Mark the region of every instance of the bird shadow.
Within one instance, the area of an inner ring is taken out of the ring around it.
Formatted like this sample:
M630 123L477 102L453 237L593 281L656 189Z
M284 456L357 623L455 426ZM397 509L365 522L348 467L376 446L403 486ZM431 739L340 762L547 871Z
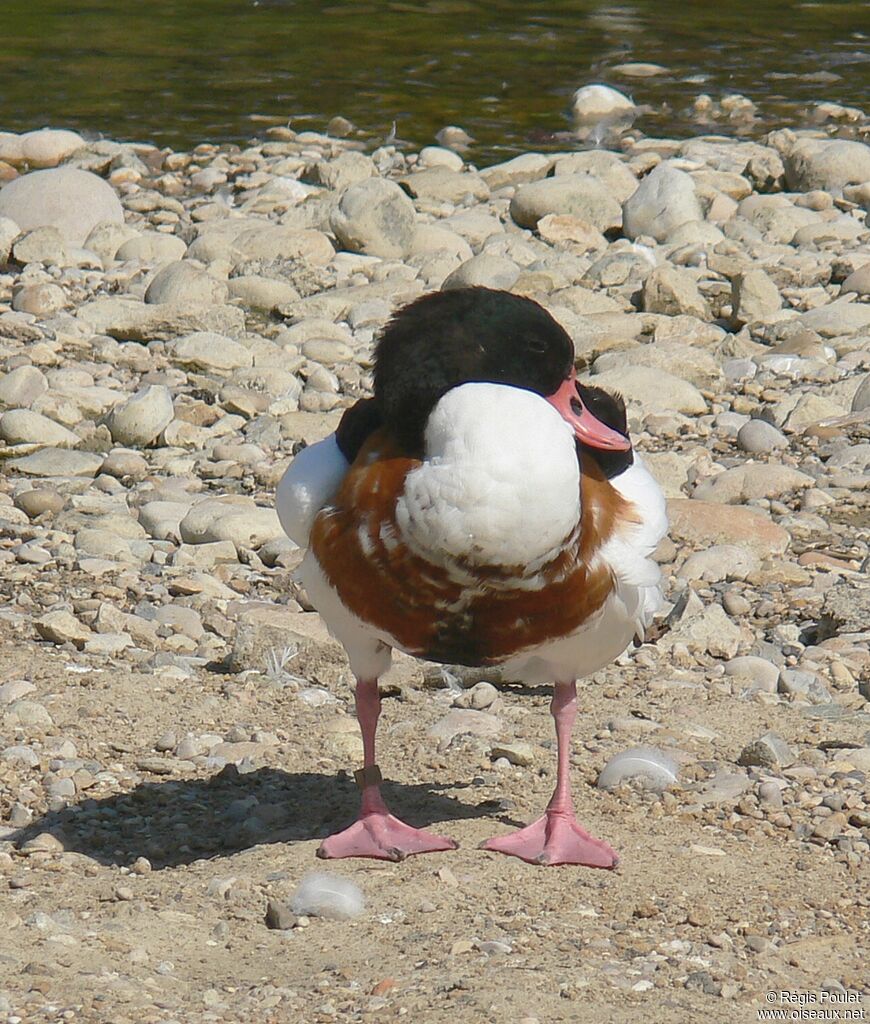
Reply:
M354 780L347 774L291 773L268 767L242 773L232 764L208 778L144 782L126 792L85 800L48 813L8 836L19 847L47 832L56 838L66 852L77 852L105 865L130 866L140 857L147 858L155 870L188 864L198 860L224 857L261 844L290 843L323 838L353 821L360 801ZM473 806L441 793L447 786L384 782L383 793L392 811L417 828L448 820L490 817L512 825L511 819L497 813L501 808L497 801L485 801Z

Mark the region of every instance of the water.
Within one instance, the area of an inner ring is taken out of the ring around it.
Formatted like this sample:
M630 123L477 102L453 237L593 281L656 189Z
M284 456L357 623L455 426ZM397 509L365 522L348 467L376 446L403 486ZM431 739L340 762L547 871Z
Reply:
M0 130L24 130L45 125L184 149L202 141L243 142L277 123L322 130L334 114L348 118L374 141L388 135L394 122L398 136L418 145L428 143L444 124L460 124L478 140L470 156L480 164L555 143L552 135L569 127L568 108L573 89L594 80L612 84L651 108L638 124L645 133L687 136L706 129L690 119L691 102L700 91L717 98L737 90L757 102L763 125L806 124L806 106L820 99L867 106L870 98L870 3L802 3L750 0L692 4L676 0L607 4L584 2L405 2L250 0L4 0L0 8ZM668 73L647 79L627 78L613 68L631 60L666 65Z

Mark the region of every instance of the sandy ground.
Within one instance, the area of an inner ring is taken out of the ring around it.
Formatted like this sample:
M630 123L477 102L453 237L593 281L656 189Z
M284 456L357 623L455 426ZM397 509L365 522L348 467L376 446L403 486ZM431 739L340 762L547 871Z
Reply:
M698 808L692 787L661 798L629 788L608 794L593 787L597 770L626 737L605 727L613 717L651 719L710 769L768 728L795 744L820 744L829 729L794 707L741 703L685 673L636 666L614 667L581 691L573 774L580 818L620 850L623 862L613 873L567 867L544 869L476 849L481 840L534 817L549 795L554 763L545 691L504 685L495 708L509 731L534 745L534 765L496 770L473 737L458 738L442 753L426 730L445 714L448 691L427 692L401 681L397 696L385 699L379 755L394 808L414 824L433 825L459 840L460 850L411 858L401 863L315 860L317 840L353 816L355 797L349 763L330 739L350 735L348 717L335 706L309 708L291 692L206 671L180 684L111 669L75 672L76 655L23 643L5 626L2 647L5 673L32 678L61 735L123 779L116 791L43 816L13 836L29 855L4 858L0 995L11 1021L149 1022L227 1020L626 1021L753 1020L772 990L817 992L834 981L855 990L867 987L867 862L856 870L835 861L826 849L734 813L734 802ZM239 726L278 732L266 764L248 772L180 770L154 752L155 739L167 730L224 732ZM347 922L305 918L292 930L269 930L263 921L268 898L286 900L303 874L321 867L357 882L367 900L363 916ZM868 726L866 714L837 726L837 738L859 738ZM690 738L707 727L716 739ZM335 689L349 698L346 679Z

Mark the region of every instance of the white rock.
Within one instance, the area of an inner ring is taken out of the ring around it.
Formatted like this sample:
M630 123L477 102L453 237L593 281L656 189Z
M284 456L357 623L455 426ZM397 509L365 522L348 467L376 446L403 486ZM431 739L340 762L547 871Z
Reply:
M92 173L72 167L62 167L28 173L12 181L0 190L0 216L9 217L17 223L22 231L30 231L43 226L57 227L68 245L83 246L91 230L98 224L106 221L123 223L124 217L123 209L113 189L103 179Z
M782 306L782 300L777 286L761 268L755 267L734 275L731 280L732 290L732 320L738 326L763 320L779 312Z
M681 412L689 415L702 414L707 411L707 404L700 392L695 386L661 369L643 366L626 366L619 369L607 370L591 379L590 383L622 394L625 399L637 403L645 413L657 412Z
M735 679L748 682L753 688L772 693L776 692L779 676L779 667L770 662L757 656L741 656L729 660L724 666L726 675Z
M50 129L46 128L26 133L21 137L22 162L33 168L44 168L55 167L66 158L86 145L85 141L78 133L66 130Z
M743 451L754 453L761 453L774 451L775 449L788 447L788 439L773 425L759 419L751 419L748 423L744 424L737 433L737 446Z
M228 282L229 296L249 308L271 312L281 306L297 301L300 297L296 288L287 281L252 274L233 277Z
M518 188L510 204L510 213L515 222L522 227L535 228L540 219L550 214L568 214L578 217L602 231L618 228L622 225L621 209L610 188L598 178L588 174L565 174L558 177L549 178L523 185Z
M439 146L427 146L420 150L418 161L424 167L444 166L454 171L461 171L464 163L462 157L453 151ZM484 178L486 173L482 172Z
M51 447L47 447L30 455L10 460L7 465L15 471L29 476L44 477L74 477L81 476L92 477L99 471L104 457L92 453Z
M65 427L46 417L28 409L12 409L0 416L0 438L11 444L20 444L37 443L62 448L75 447L80 441L79 437Z
M520 268L511 260L505 257L490 254L483 252L466 261L449 275L442 284L442 290L475 286L481 286L498 289L509 290L516 282L520 275Z
M222 499L215 499L197 503L179 523L179 533L182 541L189 544L206 543L229 540L238 547L257 548L267 542L284 535L275 509L257 506L250 502L241 503Z
M45 225L24 233L15 242L12 250L15 260L21 263L41 263L62 266L68 262L67 246L60 231L55 226Z
M160 500L148 502L139 508L139 523L152 539L163 540L180 537L180 524L191 508L190 503L184 503Z
M621 204L634 193L638 183L637 177L616 152L596 149L558 157L553 165L553 173L556 178L568 174L591 174L605 184L616 201Z
M21 234L21 230L15 221L8 217L4 216L0 216L0 264L5 264L8 260L13 244L17 237Z
M572 111L575 123L584 125L593 124L601 121L631 116L637 110L631 99L623 93L611 87L601 84L591 84L577 89L572 98Z
M870 304L854 302L845 297L823 306L818 307L802 314L799 319L801 324L824 337L835 337L843 335L853 335L870 327Z
M127 446L143 446L152 443L174 418L174 408L171 394L168 388L162 385L150 385L142 388L124 402L114 407L107 418L106 424L115 442Z
M851 411L856 413L864 410L870 408L870 374L866 374L863 378L852 400Z
M251 367L253 362L252 354L246 347L227 337L215 333L202 331L190 334L167 344L167 351L172 361L181 365L207 371L227 372L239 368Z
M184 241L177 236L155 231L147 231L123 242L112 255L114 259L121 261L132 260L161 263L181 260L186 253L187 247Z
M350 251L385 258L401 258L409 251L412 243L416 216L412 201L397 183L380 178L371 178L348 187L331 217L331 226L342 247Z
M706 349L676 341L665 340L628 349L602 353L594 362L592 372L597 375L609 370L617 370L628 365L652 367L669 372L674 368L678 368L680 378L700 388L718 387L722 384L723 377L718 360Z
M40 283L26 286L15 292L13 299L13 309L39 316L47 316L64 308L68 302L67 295L61 287L53 283L47 282Z
M801 191L817 189L838 192L848 185L870 181L870 147L861 142L839 139L831 140L823 139L803 138L798 140L784 158L786 182L790 189Z
M35 366L23 365L16 368L0 378L0 405L15 408L27 408L41 395L48 390L48 383L44 374Z
M626 237L633 239L641 235L648 235L659 241L665 241L671 232L687 222L704 220L691 176L666 161L656 167L647 177L641 180L636 190L623 204L623 231Z
M679 570L677 575L688 580L702 580L706 582L718 582L728 579L744 579L761 567L761 558L750 549L736 545L714 545L704 550L693 553L688 557Z
M660 313L671 316L686 314L704 320L709 318L709 308L698 288L694 277L689 271L676 268L668 264L663 264L654 269L644 281L643 292L644 309L648 312Z
M720 473L696 487L693 496L697 500L730 504L740 504L749 500L761 498L777 498L789 492L814 486L815 482L812 477L788 466L749 463Z
M214 278L205 270L186 260L178 260L163 267L154 277L148 287L144 297L147 304L187 303L196 304L219 304L226 301L228 293L227 284Z

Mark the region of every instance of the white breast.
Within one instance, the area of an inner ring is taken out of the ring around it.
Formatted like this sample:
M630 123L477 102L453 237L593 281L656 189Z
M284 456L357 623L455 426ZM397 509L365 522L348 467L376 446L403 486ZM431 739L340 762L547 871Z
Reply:
M573 634L544 644L533 650L521 652L504 665L505 677L533 683L580 678L592 674L609 664L625 650L635 635L642 635L662 603L661 574L658 566L650 557L667 531L666 503L660 488L635 451L633 466L610 480L611 485L630 503L637 522L623 523L617 532L600 548L595 557L607 564L614 576L615 586L600 610Z
M276 508L282 527L289 537L301 547L307 547L310 533L316 515L335 493L350 466L340 451L334 434L323 440L300 451L291 463L278 485L276 496Z
M521 565L529 567L552 554L577 525L580 512L579 467L571 428L543 398L529 391L501 385L472 383L451 390L440 400L430 417L425 434L426 461L407 476L404 492L397 505L397 521L405 543L435 562L458 557L478 565Z

